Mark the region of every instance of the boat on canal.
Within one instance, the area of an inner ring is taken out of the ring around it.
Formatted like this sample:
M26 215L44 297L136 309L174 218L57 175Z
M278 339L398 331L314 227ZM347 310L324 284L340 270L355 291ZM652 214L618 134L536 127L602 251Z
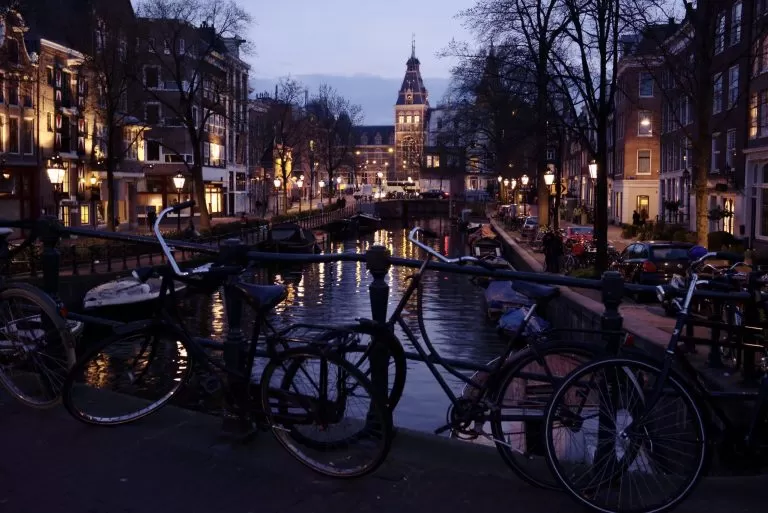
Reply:
M369 233L378 230L381 225L381 218L372 214L366 213L359 213L350 217L349 220L351 224L351 229L359 233Z
M315 253L319 251L314 234L311 230L305 229L295 223L280 223L272 226L267 235L267 239L255 245L255 249L259 251L283 253Z
M127 312L130 318L145 318L151 315L156 306L155 302L159 297L162 279L158 277L153 277L143 282L133 275L106 282L91 289L85 294L83 301L83 308L85 313L99 317L122 320L126 318ZM174 287L177 292L183 291L187 286L183 283L175 282Z
M493 280L489 282L484 294L486 305L487 318L492 321L496 321L503 315L512 309L531 306L532 302L528 297L514 289L512 281L500 280Z

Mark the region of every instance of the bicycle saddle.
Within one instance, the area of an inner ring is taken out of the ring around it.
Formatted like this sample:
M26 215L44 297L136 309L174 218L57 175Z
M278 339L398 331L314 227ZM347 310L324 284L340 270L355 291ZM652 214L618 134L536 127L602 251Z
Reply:
M241 291L254 309L261 310L268 310L273 308L285 298L287 292L285 287L281 285L259 285L240 282L236 284L237 289Z

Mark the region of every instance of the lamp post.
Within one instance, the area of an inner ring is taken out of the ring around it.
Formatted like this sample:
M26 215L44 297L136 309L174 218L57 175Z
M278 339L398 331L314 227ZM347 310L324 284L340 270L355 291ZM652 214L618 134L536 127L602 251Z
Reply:
M498 186L498 196L500 203L502 199L501 194L501 187L503 180L503 178L500 174L497 178Z
M59 217L60 195L62 191L63 187L62 187L64 179L64 165L62 157L57 152L49 159L47 167L47 175L54 189L53 193L55 206L55 213L57 220Z
M304 184L303 179L303 174L296 183L296 184L299 189L299 213L301 213L301 207L303 192L303 186Z
M174 185L177 190L177 204L181 202L181 194L185 184L186 179L180 171L178 174L174 176L172 180ZM177 232L181 234L181 213L180 210L177 214Z
M598 166L595 160L592 160L588 166L589 174L592 181L592 199L591 203L593 208L593 220L597 217L594 212L594 206L596 194L597 180Z
M555 177L553 172L549 167L544 174L544 181L547 188L548 195L547 198L547 209L552 208L550 207L551 193L551 187L554 182ZM556 211L554 215L557 215ZM554 217L553 215L549 217Z
M91 204L90 209L91 225L95 227L97 226L97 217L95 212L96 208L96 194L98 190L98 178L96 174L92 174L89 180L90 182L90 198Z
M380 170L377 174L379 190L379 194L378 196L380 200L383 196L383 174Z
M324 180L320 180L318 184L320 189L320 196L321 210L323 207L323 189L325 186L325 182Z
M273 179L273 184L275 188L275 206L274 211L275 215L279 215L279 192L281 184L281 180L278 178Z
M521 191L523 192L524 208L524 216L527 216L527 204L528 200L527 196L528 188L529 178L525 173L521 178Z
M508 202L509 190L509 185L510 183L509 179L504 179L503 182L505 195L503 199L506 204Z

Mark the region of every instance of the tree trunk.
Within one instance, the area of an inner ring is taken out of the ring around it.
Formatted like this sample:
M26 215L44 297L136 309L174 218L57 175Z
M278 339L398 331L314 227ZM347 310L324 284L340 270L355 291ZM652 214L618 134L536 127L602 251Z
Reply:
M116 231L117 227L117 223L115 223L116 212L115 205L115 187L114 172L115 160L109 155L107 159L107 204L106 214L107 218L107 229L110 231Z
M547 123L547 93L549 78L547 67L549 48L541 41L540 45L537 65L536 134L535 148L537 153L535 161L537 166L534 176L537 177L538 217L539 226L549 226L549 189L544 180L544 175L547 165L546 157L548 128Z

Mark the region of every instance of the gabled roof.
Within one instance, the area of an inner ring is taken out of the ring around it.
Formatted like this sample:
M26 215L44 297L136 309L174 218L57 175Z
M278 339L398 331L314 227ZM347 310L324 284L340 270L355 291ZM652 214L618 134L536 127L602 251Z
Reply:
M428 95L420 73L420 62L415 54L415 40L412 44L412 53L406 64L406 71L398 96L396 105L428 105Z

